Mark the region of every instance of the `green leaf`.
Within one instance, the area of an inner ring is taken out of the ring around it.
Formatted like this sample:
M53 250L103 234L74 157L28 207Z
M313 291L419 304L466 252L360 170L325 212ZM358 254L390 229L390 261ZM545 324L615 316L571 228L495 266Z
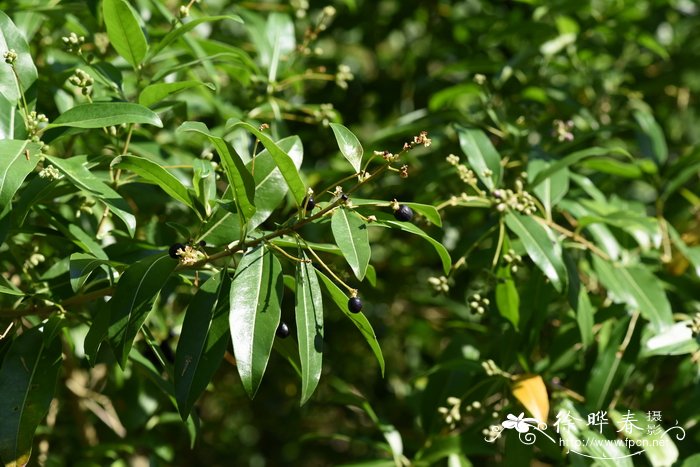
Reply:
M184 122L175 132L196 132L206 136L214 146L220 158L228 179L233 189L236 204L241 223L245 224L249 221L256 211L254 203L255 191L255 181L239 156L229 150L230 146L222 138L212 135L206 125L200 122Z
M293 159L285 152L267 135L248 123L242 122L231 123L230 120L227 124L227 129L234 129L240 127L255 135L258 139L269 152L282 174L298 206L301 205L306 195L306 188L301 178Z
M385 364L382 351L372 326L365 316L363 312L357 313L353 313L348 310L348 296L329 278L317 270L316 273L331 299L336 305L357 328L360 332L370 347L376 358L379 365L382 376L384 376Z
M15 194L29 173L35 169L39 159L40 146L36 143L20 140L0 140L0 154L2 154L2 163L0 166L0 212L3 212L8 205L10 205Z
M489 190L493 190L500 185L502 176L502 170L500 162L500 157L489 138L482 130L475 128L467 128L456 125L456 130L458 134L461 148L468 159L470 167ZM492 172L489 176L487 171Z
M62 127L69 127L87 129L101 128L105 127L131 123L148 124L161 128L163 125L158 115L146 107L138 104L125 102L98 102L94 103L84 104L73 107L62 114L54 121L44 128L47 129Z
M141 157L124 155L116 157L111 164L111 166L129 170L137 174L148 182L159 186L169 195L173 198L181 202L199 214L195 204L194 197L190 191L173 175L158 164L148 159Z
M147 42L136 15L126 0L103 0L102 8L103 16L108 36L113 47L124 59L136 69L142 62L147 52L148 46Z
M239 16L233 15L229 15L225 16L209 16L197 18L190 21L171 31L163 37L160 42L152 46L145 62L150 62L156 55L170 44L191 30L195 28L200 24L207 22L212 22L227 19L241 23L243 22Z
M320 379L322 366L324 326L322 296L316 272L304 251L299 248L299 256L303 261L297 263L296 270L296 301L295 312L302 374L301 405L305 404L314 392Z
M375 216L378 218L379 222L373 223L372 226L384 227L402 230L404 231L421 237L430 243L438 254L441 260L444 273L448 274L452 265L450 256L448 251L442 244L431 237L418 227L409 222L401 222L393 220L393 218L384 214L379 214Z
M649 420L648 413L632 410L625 410L625 413L611 408L609 414L610 419L618 429L621 435L627 439L636 442L638 446L643 446L642 451L652 466L670 466L675 464L679 457L679 452L670 435L667 431L673 430L673 427L668 430L664 430L660 423ZM674 433L681 438L678 440L683 440L685 432L676 422L678 432Z
M661 333L674 323L670 304L659 279L644 266L630 266L624 267L611 264L594 255L593 264L600 281L607 290L610 298L616 303L624 304L630 312L639 311L643 317L649 321L656 333Z
M533 189L534 192L543 204L548 217L551 217L552 208L560 202L568 191L569 187L568 169L565 168L554 173ZM540 172L553 164L542 159L531 159L528 164L527 169L528 179L532 179Z
M360 174L363 154L363 149L358 139L349 129L342 125L337 123L330 123L330 126L334 134L340 150L343 155L351 165L355 171L355 172Z
M539 172L530 183L530 187L535 187L548 178L560 171L584 159L594 157L604 157L609 158L609 154L620 154L632 159L632 157L627 151L622 148L613 148L593 147L578 151L570 154L561 159L557 160L550 165Z
M506 224L511 231L518 236L530 257L533 261L549 279L557 291L562 292L566 289L567 279L567 273L563 262L561 246L548 227L540 224L532 217L519 214L512 212L508 212L505 217Z
M38 78L38 74L31 55L29 47L22 33L5 13L0 10L0 52L4 52L12 49L17 53L18 57L14 64L22 88L26 94ZM17 86L17 82L11 67L2 61L0 64L0 94L14 106L21 100L21 96Z
M260 246L245 254L238 265L230 291L230 309L229 320L234 352L237 363L237 368L246 392L251 398L255 396L265 371L281 316L281 302L283 290L282 272L280 262L267 248Z
M668 147L664 136L663 131L650 112L639 110L634 112L634 117L639 126L639 131L636 135L643 155L655 161L657 165L662 165L668 159Z
M174 270L178 263L166 254L159 254L149 256L132 264L122 275L117 283L115 293L109 303L110 312L109 339L119 365L124 368L134 340L152 307L156 296Z
M168 83L160 83L149 85L142 90L139 96L139 104L143 106L149 107L173 95L193 87L200 86L205 86L213 91L217 88L211 83L207 83L191 80L187 81Z
M226 271L222 270L220 274L211 277L200 287L192 298L185 315L178 343L174 368L174 384L179 413L184 421L188 417L195 402L206 388L220 364L229 342L228 297L231 282Z
M89 364L93 367L97 362L97 357L102 344L104 340L107 336L110 322L109 304L107 308L99 306L90 326L90 328L85 338L83 347L84 347L85 356Z
M369 263L371 252L368 235L368 230L367 225L358 213L341 207L334 211L332 218L331 225L334 238L343 255L353 271L356 277L361 281L364 277Z
M19 296L24 296L25 294L7 279L4 276L0 275L0 294Z
M254 157L246 166L253 175L255 182L255 193L254 202L256 211L249 223L249 229L253 229L269 218L272 212L284 201L288 188L281 173L269 151L265 149ZM303 157L303 147L299 136L293 136L282 139L277 143L281 150L288 154L292 159L296 168L300 168Z
M519 313L520 298L512 277L509 265L500 265L496 272L497 282L495 293L496 304L501 315L506 318L518 331L520 311Z
M82 288L89 277L94 270L102 266L106 273L109 274L109 269L103 266L110 265L110 261L103 259L99 259L90 254L80 253L73 253L70 257L70 280L71 286L74 292L78 292Z
M0 428L0 454L5 466L17 467L26 465L31 454L32 443L35 431L48 410L56 388L57 378L62 364L62 354L61 339L55 338L45 343L43 325L41 325L27 330L15 338L5 356L0 369L0 412L3 418Z
M439 211L433 206L419 203L409 202L400 202L400 204L404 204L412 208L413 210L422 215L433 224L439 227L442 227L442 220ZM352 200L353 206L366 206L387 207L391 206L392 202L382 200L355 198L353 196Z
M125 224L130 235L134 235L136 224L136 220L129 206L123 198L115 191L105 183L94 175L85 165L87 160L86 156L72 157L66 160L51 156L44 156L48 161L66 175L75 186L104 202L110 209L112 213L121 219Z

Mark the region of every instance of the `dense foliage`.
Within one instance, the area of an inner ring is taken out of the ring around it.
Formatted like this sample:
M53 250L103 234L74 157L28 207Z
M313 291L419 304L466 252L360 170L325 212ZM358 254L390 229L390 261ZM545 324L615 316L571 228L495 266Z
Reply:
M303 0L258 2L129 0L53 2L0 0L0 321L0 459L7 465L126 465L146 461L154 465L532 465L695 465L700 447L700 299L696 291L700 281L700 117L697 110L700 10L692 1L384 1L348 0L327 5Z

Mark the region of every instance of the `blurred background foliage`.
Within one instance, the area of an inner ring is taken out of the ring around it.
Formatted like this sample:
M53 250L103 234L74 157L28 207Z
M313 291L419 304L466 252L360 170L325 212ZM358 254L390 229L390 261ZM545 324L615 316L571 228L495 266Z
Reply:
M238 14L246 24L225 20L203 24L142 72L149 77L181 65L176 77L214 84L215 93L200 86L157 108L167 126L154 136L135 134L131 151L171 165L183 163L202 146L171 131L184 120L199 120L220 133L229 118L271 123L274 136L299 135L305 146L304 171L308 184L320 189L345 171L327 122L342 122L356 133L367 151L397 151L423 129L432 137L432 147L408 153L409 179L386 176L365 193L369 197L440 205L465 189L446 157L452 153L462 156L454 123L484 128L506 163L505 185L512 186L535 153L553 159L590 147L622 148L635 155L635 160L606 164L587 162L575 168L615 207L648 216L665 216L690 248L700 244L698 169L700 65L700 9L691 0L495 1L346 0L334 2L335 16L329 17L326 3L305 0L245 2L206 0L191 6L191 17ZM590 383L596 369L616 376L612 391L600 397L640 411L661 410L668 427L676 420L688 431L685 439L676 443L681 460L700 450L700 397L698 353L640 358L641 328L635 328L620 371L606 367L625 336L630 318L622 305L611 303L602 292L594 295L596 342L584 348L569 305L527 260L515 277L522 307L519 332L492 307L483 316L471 313L468 301L477 292L493 298L494 211L444 205L442 229L423 221L418 224L446 245L455 261L465 255L466 266L452 272L447 293L437 293L428 278L441 276L436 254L421 240L384 229L372 229L372 260L377 276L376 287L362 286L366 315L375 327L386 361L385 377L355 327L335 310L327 311L326 357L319 390L306 406L298 407L299 379L282 357L273 353L264 382L253 402L246 397L234 367L224 362L199 405L199 436L190 450L191 435L149 372L147 360L123 373L114 366L100 365L89 376L94 389L108 398L123 427L112 426L80 407L70 381L88 372L66 372L58 397L64 407L37 433L36 446L49 442L49 453L35 458L49 465L144 465L331 465L377 460L364 465L393 465L398 431L404 457L426 465L530 465L533 455L545 464L584 464L538 442L535 450L509 438L490 445L481 431L522 409L509 393L507 381L487 377L480 363L492 358L504 371L541 373L551 393L568 401L570 394L596 395ZM0 6L27 36L39 71L38 108L51 119L81 99L64 82L81 63L58 46L71 31L86 37L86 51L102 59L113 55L106 45L98 2L41 2L0 0ZM676 252L668 259L651 233L647 249L632 236L619 231L616 236L624 255L636 257L663 281L674 311L688 317L699 311L697 266ZM142 241L165 246L180 238L161 222L183 215L155 188L139 186L138 215L149 220ZM152 331L163 350L173 346L191 290L174 283L160 294L168 299L150 319ZM164 36L182 3L133 0L151 39ZM450 395L481 403L452 430L438 411ZM284 35L288 53L301 43L303 51L281 64L272 83L270 34ZM667 152L661 160L642 128L651 114L665 137ZM76 140L73 152L93 154L105 144L102 134ZM125 71L120 77L127 99L133 99L139 76ZM119 97L111 87L94 85L94 99ZM306 44L304 32L320 23L329 26ZM568 197L585 196L587 187L571 182ZM111 249L127 259L131 246L112 245ZM593 265L575 256L586 276ZM76 348L86 328L73 328ZM246 150L234 133L229 140L245 154ZM282 310L287 322L294 322L292 308ZM78 357L71 365L87 368ZM589 403L581 413L599 408Z

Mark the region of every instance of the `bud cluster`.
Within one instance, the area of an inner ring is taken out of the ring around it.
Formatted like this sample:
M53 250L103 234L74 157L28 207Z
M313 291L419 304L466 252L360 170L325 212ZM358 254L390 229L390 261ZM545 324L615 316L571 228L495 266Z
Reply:
M14 65L18 57L18 55L14 49L10 49L3 54L3 57L6 63L10 65Z
M347 89L348 87L347 81L353 81L354 77L349 66L342 64L338 66L338 70L335 76L335 81L338 86L342 89Z
M56 180L61 178L62 176L58 169L54 165L49 165L41 170L38 174L39 178L44 178L50 180Z
M77 33L72 32L67 36L61 38L65 48L69 52L81 53L81 47L85 41L85 36L77 36Z
M27 117L27 130L28 134L32 136L36 135L41 128L48 122L48 118L44 114L38 113L35 111L31 111Z
M496 205L496 209L500 212L505 212L506 208L510 208L524 214L529 215L536 213L536 205L534 197L526 191L524 189L522 180L518 179L515 183L515 191L508 189L495 189L492 194Z
M510 265L511 273L516 273L519 267L522 263L522 258L519 254L518 256L513 249L509 249L508 252L503 255L503 259L507 265Z
M480 294L476 293L471 296L468 301L470 307L472 311L480 315L483 315L490 304L490 300L486 297L482 297Z
M694 315L694 316L691 322L688 326L689 326L694 337L696 337L700 336L700 312L699 312Z
M326 103L324 104L320 104L319 108L312 113L317 122L319 122L325 127L329 126L330 121L336 119L336 112L332 103Z
M94 82L90 75L84 71L80 69L76 69L73 75L70 76L68 80L71 84L81 89L81 93L86 96L90 95L92 91L91 87Z
M442 276L438 277L429 277L428 282L432 285L436 292L441 293L447 293L449 290L449 282L447 276Z
M477 181L476 177L473 171L463 164L460 164L460 158L454 154L450 154L446 159L449 164L454 166L457 170L459 178L466 184L471 186L476 187Z
M564 121L558 119L553 121L554 128L551 134L556 137L559 142L569 141L573 141L574 136L571 130L574 128L574 123L572 120Z

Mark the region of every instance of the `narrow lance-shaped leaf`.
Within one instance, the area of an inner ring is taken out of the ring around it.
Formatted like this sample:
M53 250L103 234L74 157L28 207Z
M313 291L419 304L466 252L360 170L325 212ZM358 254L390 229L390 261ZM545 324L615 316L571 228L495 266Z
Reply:
M514 283L511 273L509 265L500 265L496 271L497 283L495 291L496 304L501 315L513 324L514 328L518 331L520 313L519 309L520 301L519 295Z
M71 286L74 292L79 291L83 286L91 274L94 270L101 267L108 273L106 266L110 264L109 260L99 259L90 254L80 253L73 253L70 257L70 278Z
M333 234L337 244L354 273L359 280L363 280L369 263L371 251L369 242L367 225L363 220L358 213L341 207L333 213L331 224Z
M195 402L204 391L212 378L224 355L229 342L228 303L228 295L230 291L230 279L224 269L220 274L211 277L201 286L192 298L187 310L177 348L174 370L174 384L179 413L184 420L188 417Z
M214 85L210 83L206 83L198 81L190 80L191 81L186 81L170 83L160 83L152 84L144 88L139 95L139 104L144 106L149 107L173 95L193 87L200 86L205 86L212 91L216 89Z
M297 262L296 275L296 305L295 310L302 375L302 388L300 406L307 402L315 390L320 378L322 367L322 360L324 329L322 296L316 272L303 250L299 249L299 256L303 261Z
M487 136L482 130L475 128L468 128L456 126L461 148L468 160L471 168L488 189L492 190L501 184L502 170L500 163L500 156Z
M562 292L566 287L568 276L563 262L561 245L553 237L547 228L539 223L531 217L509 212L505 217L506 224L510 230L518 236L530 257L549 279L557 291Z
M134 235L136 224L135 218L129 206L121 196L104 182L96 177L85 165L86 161L86 157L74 157L67 159L62 159L50 156L45 156L48 161L55 166L69 178L74 185L82 190L87 192L96 197L106 204L114 214L124 222L130 235Z
M640 129L638 133L638 138L642 153L647 157L653 160L658 165L662 165L668 159L668 146L661 127L656 121L651 113L644 111L636 111L633 116L639 125Z
M674 323L670 304L658 278L646 268L641 266L615 266L594 255L593 260L594 267L600 281L606 288L611 299L616 303L624 303L630 312L639 311L643 317L650 322L656 333L661 333Z
M41 147L36 143L22 140L2 140L0 143L0 154L2 154L2 164L0 164L0 214L10 204L15 194L29 173L34 170L39 160L38 155Z
M196 208L193 196L183 184L173 175L158 164L150 160L141 157L124 155L113 159L112 166L132 171L150 183L160 186L168 195L189 207L198 214L200 213Z
M267 135L255 127L245 122L239 122L231 123L227 123L227 129L232 129L240 127L243 128L258 138L258 139L269 152L272 157L279 168L297 204L301 205L306 195L306 188L301 178L298 170L292 158L286 153Z
M115 50L130 64L135 68L141 64L147 52L148 46L145 36L141 28L135 13L130 6L125 0L103 0L102 8L104 21L110 41Z
M230 290L230 307L229 322L237 368L247 394L253 398L257 392L268 362L281 314L281 302L283 290L282 270L279 261L266 247L260 246L244 254L238 266Z
M252 176L241 159L236 153L232 154L227 143L222 138L212 135L206 125L200 122L184 122L177 130L177 132L196 132L206 136L213 145L220 157L229 182L233 190L238 211L242 223L247 223L254 214L256 210L254 203L255 182Z
M346 294L324 274L317 270L316 273L325 287L331 299L337 306L353 323L358 329L365 339L372 350L379 364L382 375L384 375L385 364L381 348L379 345L376 335L370 323L362 312L358 313L352 313L347 309L348 298Z
M352 166L356 173L360 174L363 154L363 149L357 137L346 127L340 124L334 123L330 123L330 126L334 134L340 150L343 155Z
M158 115L146 107L138 104L125 102L113 102L109 103L101 102L78 105L72 108L63 113L55 120L44 128L49 129L59 127L70 127L88 129L100 128L132 123L149 124L161 128L163 125Z
M37 70L32 59L29 47L22 33L15 25L7 14L0 10L0 51L5 52L13 49L17 54L17 58L14 63L14 68L18 75L22 90L27 94L35 82L38 76ZM0 92L11 104L16 105L20 100L20 94L15 76L11 67L3 62L0 67Z
M135 337L140 329L150 311L156 296L166 282L178 263L166 254L158 254L149 256L133 264L124 272L116 286L115 293L109 303L110 312L109 339L119 365L124 368Z
M54 394L62 358L60 338L53 338L46 344L41 326L26 330L15 338L5 356L0 369L0 412L3 418L0 428L0 455L6 467L18 467L26 465L31 454L32 442L37 427L46 414Z

